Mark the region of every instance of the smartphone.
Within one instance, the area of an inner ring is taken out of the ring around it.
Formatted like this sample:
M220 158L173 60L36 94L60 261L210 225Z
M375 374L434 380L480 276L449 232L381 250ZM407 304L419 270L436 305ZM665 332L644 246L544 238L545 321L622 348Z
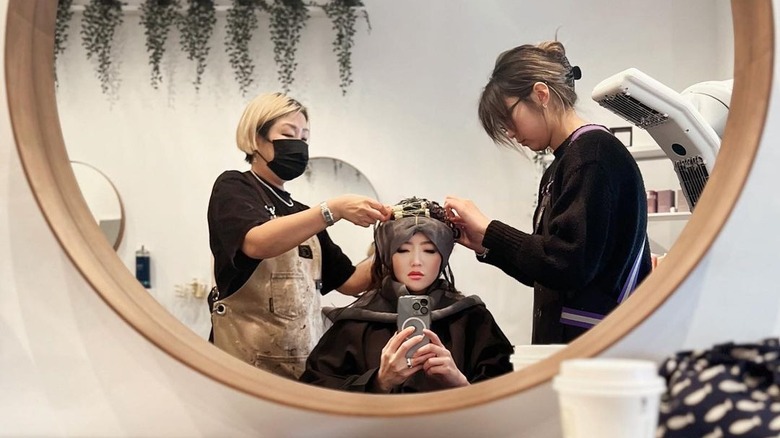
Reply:
M431 320L430 313L433 304L429 295L403 295L398 298L397 315L397 324L399 332L411 326L416 329L408 338L423 334L423 329L430 329ZM406 357L411 358L418 349L431 341L425 336L421 341L408 350Z

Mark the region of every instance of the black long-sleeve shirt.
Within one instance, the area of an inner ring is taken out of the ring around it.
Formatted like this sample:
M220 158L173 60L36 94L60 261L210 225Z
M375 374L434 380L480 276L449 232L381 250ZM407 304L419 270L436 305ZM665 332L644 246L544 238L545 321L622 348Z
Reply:
M587 329L566 325L560 322L562 307L570 308L604 316L617 306L620 292L629 276L631 268L642 249L637 284L651 271L649 246L646 239L647 219L646 193L638 166L624 145L608 132L597 130L583 133L573 143L569 137L555 151L555 161L542 177L539 193L539 203L534 217L540 221L531 235L494 220L488 226L482 245L490 250L483 261L498 267L517 280L535 288L532 343L567 343ZM549 206L544 203L545 191L549 191Z

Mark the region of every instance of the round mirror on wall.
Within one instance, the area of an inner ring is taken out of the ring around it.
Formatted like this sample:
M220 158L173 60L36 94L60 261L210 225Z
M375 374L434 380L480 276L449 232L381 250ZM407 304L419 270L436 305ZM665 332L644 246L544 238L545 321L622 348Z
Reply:
M71 161L73 172L82 194L96 222L108 241L116 251L119 247L124 236L125 222L125 216L124 205L115 184L102 171L90 164L78 161Z
M286 189L292 194L293 198L309 206L314 206L323 201L340 195L349 194L363 195L378 200L378 196L372 184L362 172L350 164L340 159L328 157L314 157L309 160L305 173L300 177L285 184ZM370 247L373 241L373 229L360 227L346 221L339 221L327 229L330 237L355 264L366 258ZM354 301L354 297L342 295L337 293L329 293L321 299L324 306L344 306Z
M53 32L31 32L30 23L41 29L54 29L54 5L46 2L12 1L11 5L19 15L9 14L9 32L23 36L9 41L7 48L9 106L19 149L19 153L42 209L56 234L70 236L61 240L63 247L92 284L111 285L98 288L105 301L150 340L176 358L207 375L228 385L259 397L302 408L334 413L380 416L407 415L450 410L476 405L506 397L548 381L563 358L595 355L612 345L654 311L674 290L699 261L725 222L746 178L757 144L766 111L766 99L770 77L771 57L749 51L748 47L764 47L761 43L771 31L771 11L766 2L734 3L737 44L746 55L738 62L733 111L741 116L730 115L731 135L726 136L721 153L730 165L727 173L716 170L688 226L682 233L679 250L670 254L670 261L659 275L651 275L636 293L637 300L629 301L601 324L543 366L531 367L516 375L506 376L460 391L458 398L443 393L421 395L418 403L410 403L402 397L386 397L381 400L314 389L279 379L233 361L197 337L166 326L175 327L176 321L153 302L117 260L84 256L97 252L88 232L79 233L78 217L68 212L82 207L68 204L78 190L72 176L61 171L62 162L67 164L62 136L56 124L57 117L47 90L52 90L50 49ZM740 154L731 153L736 137L741 139ZM171 153L172 157L185 162L190 154ZM33 14L36 8L49 8L50 14ZM740 77L752 87L739 88ZM32 126L44 130L43 137ZM469 162L475 162L475 157L467 154ZM24 64L31 57L38 62ZM719 197L708 196L715 189Z

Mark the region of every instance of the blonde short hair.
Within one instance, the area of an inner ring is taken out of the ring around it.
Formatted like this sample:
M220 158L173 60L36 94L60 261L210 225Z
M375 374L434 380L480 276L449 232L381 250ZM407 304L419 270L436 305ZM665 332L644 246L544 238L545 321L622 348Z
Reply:
M308 110L298 101L282 93L271 93L258 96L248 103L237 126L236 135L237 148L246 154L246 161L251 163L257 147L257 135L264 137L279 118L298 112L302 113L308 122Z

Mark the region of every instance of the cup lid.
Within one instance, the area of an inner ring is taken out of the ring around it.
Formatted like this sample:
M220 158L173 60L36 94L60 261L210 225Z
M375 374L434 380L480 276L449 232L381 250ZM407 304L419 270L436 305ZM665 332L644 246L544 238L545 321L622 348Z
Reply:
M656 364L647 360L600 358L576 359L562 361L559 376L567 379L581 379L594 382L596 381L616 383L627 382L656 381L659 377Z

